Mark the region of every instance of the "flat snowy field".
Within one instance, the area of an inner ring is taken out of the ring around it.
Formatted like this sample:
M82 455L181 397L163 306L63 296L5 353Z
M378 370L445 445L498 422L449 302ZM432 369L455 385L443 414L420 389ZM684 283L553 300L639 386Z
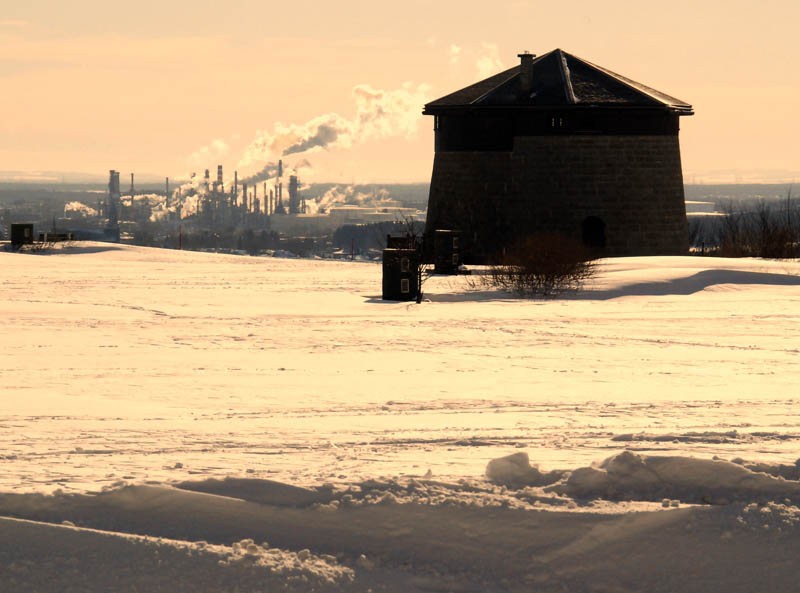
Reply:
M434 277L425 284L426 301L421 305L380 301L380 264L228 256L79 242L46 255L0 253L0 591L743 591L797 591L800 542L800 410L800 262L675 257L603 259L597 276L579 293L553 301L520 300L471 286L467 277Z

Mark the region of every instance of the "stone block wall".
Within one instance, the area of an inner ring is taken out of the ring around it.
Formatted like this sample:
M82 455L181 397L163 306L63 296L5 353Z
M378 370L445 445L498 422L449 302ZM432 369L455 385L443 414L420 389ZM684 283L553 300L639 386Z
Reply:
M597 217L604 222L606 243L603 255L658 255L685 254L689 249L678 135L644 136L610 135L517 136L511 152L436 152L429 198L427 231L438 227L464 231L465 249L480 257L497 253L521 237L540 232L560 232L581 240L581 224L589 217Z

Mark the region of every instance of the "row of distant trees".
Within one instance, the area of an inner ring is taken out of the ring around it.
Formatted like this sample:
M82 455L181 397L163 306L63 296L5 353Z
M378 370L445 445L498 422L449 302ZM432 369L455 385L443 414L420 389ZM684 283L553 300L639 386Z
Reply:
M730 203L724 208L722 217L693 217L689 224L690 243L694 248L703 250L706 254L729 257L800 258L800 206L792 200L790 188L785 201L773 202L762 201L742 207Z

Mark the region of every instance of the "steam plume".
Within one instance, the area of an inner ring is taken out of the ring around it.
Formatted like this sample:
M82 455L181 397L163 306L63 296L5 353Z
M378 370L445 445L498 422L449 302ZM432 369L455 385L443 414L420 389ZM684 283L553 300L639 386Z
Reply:
M455 64L459 62L461 56L462 48L454 44L450 44L449 53L450 63Z
M348 185L343 188L337 185L329 189L321 196L307 202L307 212L313 214L325 212L332 207L339 205L353 205L369 207L373 207L377 206L377 201L388 198L390 193L384 188L382 188L376 192L358 192L353 185Z
M422 84L415 87L410 83L405 83L401 88L391 91L376 89L364 84L354 86L353 95L356 106L355 116L349 120L336 113L320 115L302 124L274 124L272 131L259 130L255 138L247 148L239 164L240 168L266 161L272 161L281 156L304 153L333 148L350 148L355 144L374 139L396 136L409 136L415 132L421 116L420 108L426 101L430 86Z
M191 154L187 160L193 166L201 167L206 163L219 161L229 152L230 148L224 140L220 139L216 139L207 145L200 148Z
M476 67L481 78L487 77L497 72L503 68L503 64L499 57L498 45L485 42L481 42L481 54L476 63Z
M97 210L77 201L73 201L66 204L64 208L65 213L65 217L69 218L72 214L81 217L93 217L98 215Z
M268 162L260 171L248 177L242 179L242 182L250 184L266 181L277 176L277 172L278 166L277 162ZM311 169L312 165L307 159L304 159L292 165L285 165L285 169L284 176L295 174L301 175L301 171Z

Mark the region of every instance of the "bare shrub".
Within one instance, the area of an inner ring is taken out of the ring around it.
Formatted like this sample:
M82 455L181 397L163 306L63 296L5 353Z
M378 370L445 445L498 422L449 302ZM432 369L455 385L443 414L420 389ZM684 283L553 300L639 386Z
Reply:
M791 201L791 194L788 193L785 207L761 201L743 211L736 211L731 204L726 208L717 232L717 255L729 257L793 258L797 256L800 237L800 216Z
M484 284L526 297L551 297L565 292L578 290L586 280L593 276L596 270L591 254L582 244L566 236L555 233L543 233L530 236L505 252L499 259L499 263L492 265L483 279Z

